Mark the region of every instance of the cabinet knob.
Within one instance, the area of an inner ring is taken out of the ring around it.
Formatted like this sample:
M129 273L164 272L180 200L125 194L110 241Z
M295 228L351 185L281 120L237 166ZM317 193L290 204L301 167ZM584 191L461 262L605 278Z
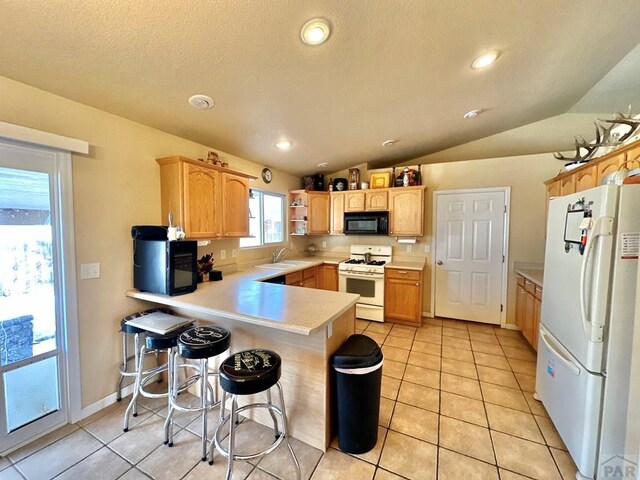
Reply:
M419 286L419 283L414 284L417 286Z
M443 262L440 260L436 262L438 266L439 265L443 265Z

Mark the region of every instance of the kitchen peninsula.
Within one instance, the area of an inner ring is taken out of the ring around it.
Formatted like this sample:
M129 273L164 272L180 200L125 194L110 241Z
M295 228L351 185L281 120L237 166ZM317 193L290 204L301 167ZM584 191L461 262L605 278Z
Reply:
M274 276L324 263L319 260L300 262L299 266L282 271L255 268L226 276L223 281L202 283L194 293L172 297L133 290L127 291L127 296L141 300L167 306L179 315L199 320L203 323L212 322L231 331L231 351L260 347L273 350L282 357L282 381L291 436L325 451L331 439L330 356L355 330L355 304L360 296L352 294L266 283L261 281ZM253 411L253 419L268 426L272 425L271 417Z

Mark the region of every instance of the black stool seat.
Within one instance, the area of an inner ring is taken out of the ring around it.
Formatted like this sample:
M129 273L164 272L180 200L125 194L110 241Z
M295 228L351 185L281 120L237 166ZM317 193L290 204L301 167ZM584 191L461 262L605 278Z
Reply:
M138 327L133 326L127 324L128 321L148 315L155 312L158 312L170 314L171 313L169 310L161 308L152 308L139 312L129 315L122 319L120 324L121 332L129 334L137 334L145 332L145 330Z
M147 333L146 338L146 349L168 349L176 347L179 336L185 331L192 327L188 325L183 327L182 327L165 334L161 334L150 332Z
M230 345L230 332L222 327L216 326L202 326L198 327L193 327L180 334L177 344L178 348L178 353L181 357L191 359L201 359L213 357L222 353L228 349Z
M239 395L247 395L261 392L269 389L278 382L281 372L281 357L273 351L258 349L252 349L239 352L232 355L223 362L219 369L220 385L226 392Z

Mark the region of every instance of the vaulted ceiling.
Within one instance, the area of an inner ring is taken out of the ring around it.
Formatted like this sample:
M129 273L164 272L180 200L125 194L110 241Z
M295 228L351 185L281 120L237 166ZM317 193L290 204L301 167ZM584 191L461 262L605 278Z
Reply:
M156 0L145 2L118 0L31 1L3 0L0 4L0 75L4 76L159 129L294 174L314 173L321 162L328 162L330 172L367 161L378 167L420 158L438 158L431 154L462 145L466 159L569 149L574 135L593 128L586 119L634 104L640 109L639 75L628 76L640 68L640 28L640 1L542 0L531 2L508 0L316 0ZM314 17L326 17L333 29L326 44L307 46L299 39L302 24ZM470 69L473 59L489 49L502 52L494 66L481 70ZM186 103L193 94L209 94L215 101L214 109L199 112ZM273 145L284 137L294 142L290 151L280 151ZM473 108L484 112L474 120L463 120L462 115ZM548 141L541 137L545 129L557 132ZM381 146L388 139L398 140L393 148ZM511 141L500 141L501 132L510 132Z

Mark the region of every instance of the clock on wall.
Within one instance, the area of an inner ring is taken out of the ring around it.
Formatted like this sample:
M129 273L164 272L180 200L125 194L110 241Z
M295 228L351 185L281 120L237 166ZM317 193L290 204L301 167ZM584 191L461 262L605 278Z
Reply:
M268 168L264 168L262 171L262 178L264 182L268 184L269 183L272 181L272 173L270 169Z

